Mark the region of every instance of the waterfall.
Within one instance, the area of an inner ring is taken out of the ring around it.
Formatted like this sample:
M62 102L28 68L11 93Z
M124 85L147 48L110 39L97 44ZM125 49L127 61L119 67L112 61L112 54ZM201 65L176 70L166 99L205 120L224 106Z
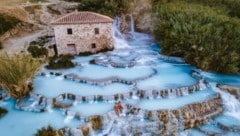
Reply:
M218 92L218 94L219 92L223 101L223 104L225 109L225 113L236 118L240 120L240 101L235 98L234 96L227 92L222 91L218 88L216 86L216 82L215 84L213 83L210 84L214 91Z
M47 99L46 102L47 100L46 104L47 102L46 110L49 112L53 112L52 105L53 107L52 100L53 99Z
M179 114L178 123L178 132L180 132L184 130L185 122L184 117L183 119L183 115L181 111L182 110L178 110Z
M89 136L94 136L95 134L94 129L93 131L92 124L90 123L86 124L88 125L89 131Z
M64 118L64 123L68 123L74 118L76 113L75 112L67 111L67 115L65 119Z
M127 42L124 38L124 37L120 31L119 28L120 30L120 22L121 24L120 19L121 18L117 17L116 18L113 23L112 29L112 33L114 46L116 49L128 48L129 46Z
M132 15L129 17L131 18L130 23L130 30L131 34L134 34L135 30L134 26L135 24L134 23L134 19Z

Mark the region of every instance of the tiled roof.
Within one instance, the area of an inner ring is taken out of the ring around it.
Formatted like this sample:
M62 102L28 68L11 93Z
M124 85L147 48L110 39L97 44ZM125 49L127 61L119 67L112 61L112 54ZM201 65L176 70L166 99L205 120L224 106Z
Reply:
M50 23L54 25L67 24L78 24L95 23L109 23L113 22L113 19L107 16L92 12L86 11L80 12L74 11L76 12L69 13L59 17L56 18Z

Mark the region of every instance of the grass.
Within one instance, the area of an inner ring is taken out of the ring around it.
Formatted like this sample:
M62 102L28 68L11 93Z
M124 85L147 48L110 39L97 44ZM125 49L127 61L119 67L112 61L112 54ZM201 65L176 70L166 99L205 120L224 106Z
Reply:
M4 90L6 90L13 98L18 99L19 99L27 95L32 91L30 86L31 81L35 74L39 69L41 65L40 61L38 60L34 60L31 56L27 55L19 54L12 56L11 57L6 54L1 53L0 56L0 82Z

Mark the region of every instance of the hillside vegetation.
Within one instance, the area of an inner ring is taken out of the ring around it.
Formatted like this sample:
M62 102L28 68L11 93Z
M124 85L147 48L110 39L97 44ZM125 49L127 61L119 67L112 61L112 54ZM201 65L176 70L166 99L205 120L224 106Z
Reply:
M77 2L79 3L78 10L83 11L91 11L99 13L113 17L114 17L123 13L126 13L128 9L129 4L129 0L64 0L66 1Z
M1 14L0 15L0 36L6 32L10 30L16 26L20 21L17 19L13 17L8 16ZM0 49L4 48L2 46L1 40L0 42Z
M20 22L19 20L13 17L8 16L1 14L0 15L0 35L1 35L14 27Z
M194 1L186 0L169 0L166 2L165 0L161 0L157 2L153 1L153 13L155 17L154 24L154 36L161 44L162 49L162 53L169 55L178 56L183 57L186 61L188 63L198 66L204 70L208 70L223 73L240 73L240 21L239 16L240 12L235 12L240 10L240 5L239 0L230 0L226 1L212 0L199 0L201 1L193 0Z

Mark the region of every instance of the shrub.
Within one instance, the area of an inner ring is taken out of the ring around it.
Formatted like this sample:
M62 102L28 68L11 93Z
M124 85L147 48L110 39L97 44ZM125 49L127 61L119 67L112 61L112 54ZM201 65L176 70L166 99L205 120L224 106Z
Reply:
M0 118L5 115L8 111L7 110L0 107Z
M27 50L28 50L29 54L30 52L31 54L34 58L44 57L42 56L48 56L48 50L44 47L39 47L35 45L30 45Z
M19 99L23 97L28 95L32 90L32 89L29 85L31 84L29 84L32 78L39 69L41 65L41 63L37 60L33 60L31 56L27 55L19 54L9 57L8 55L4 54L0 54L0 84L4 90L6 90L10 95L16 99Z
M34 41L30 42L30 45L37 45L42 47L47 43L49 42L49 38L53 38L50 36L46 35L44 36L39 37L36 41Z
M162 53L169 55L177 55L184 58L186 62L197 66L205 70L212 70L217 72L226 73L240 73L239 65L240 67L240 36L240 20L235 18L231 18L222 12L200 4L191 4L184 2L171 2L169 3L163 3L159 4L154 8L155 16L154 35L157 40L161 42Z
M211 7L220 9L225 10L226 14L232 17L236 17L240 18L240 0L199 0L201 1L197 0L184 0L192 3L194 2L195 3L201 4L205 6L209 6Z
M183 2L199 4L205 6L206 6L219 10L219 9L225 12L225 14L230 16L232 17L236 17L240 18L240 0L152 0L154 6L155 5L166 3L173 2L171 3L175 2L179 2L179 1Z
M0 50L3 49L2 42L0 42Z
M17 19L13 17L8 16L1 14L0 15L0 35L1 35L13 28L19 23L21 22Z
M71 68L75 66L73 62L70 60L74 58L74 56L70 55L62 55L58 57L56 56L49 58L49 63L46 67L46 68L51 69L58 69L67 68Z
M42 128L38 130L36 134L34 135L37 136L58 136L57 132L52 126L48 125L49 126L45 128L45 127Z
M91 11L101 13L109 16L114 17L117 15L124 14L122 13L127 13L128 9L129 1L127 0L73 0L80 3L78 9L78 10L83 11Z

